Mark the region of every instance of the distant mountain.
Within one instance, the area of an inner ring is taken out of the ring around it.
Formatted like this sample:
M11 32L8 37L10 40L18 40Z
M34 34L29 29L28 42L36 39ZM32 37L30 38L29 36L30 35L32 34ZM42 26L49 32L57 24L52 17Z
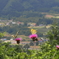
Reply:
M21 13L21 12L28 11L35 11L44 12L48 12L52 11L59 12L59 0L0 0L0 16L5 15L18 16L19 15L20 17Z

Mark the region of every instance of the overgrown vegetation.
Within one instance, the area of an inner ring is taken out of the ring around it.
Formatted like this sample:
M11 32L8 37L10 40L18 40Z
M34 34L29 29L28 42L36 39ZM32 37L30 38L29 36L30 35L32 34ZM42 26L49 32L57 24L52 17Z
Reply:
M54 25L50 28L52 29L47 33L47 36L49 40L41 45L40 44L40 48L37 50L33 49L35 50L31 50L27 49L27 50L20 45L10 45L10 43L5 43L0 41L1 42L0 45L0 59L59 59L59 48L57 49L56 45L59 45L59 26L58 25Z

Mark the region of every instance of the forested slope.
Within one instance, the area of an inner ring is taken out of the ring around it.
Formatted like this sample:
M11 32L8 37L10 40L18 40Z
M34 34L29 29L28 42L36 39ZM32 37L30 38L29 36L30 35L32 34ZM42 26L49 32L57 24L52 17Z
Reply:
M19 17L22 13L19 12L30 11L35 11L39 12L37 11L42 12L47 12L52 11L59 12L59 1L57 0L0 0L0 15L10 15L15 16L19 15Z

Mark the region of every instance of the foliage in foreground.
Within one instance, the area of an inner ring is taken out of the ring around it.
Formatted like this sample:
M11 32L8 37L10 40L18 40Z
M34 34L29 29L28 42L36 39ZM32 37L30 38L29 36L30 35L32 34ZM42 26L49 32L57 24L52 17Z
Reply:
M1 42L0 45L0 59L59 59L59 49L56 48L56 45L59 45L59 27L55 25L54 25L50 28L52 28L50 32L49 30L47 37L50 39L45 43L43 43L40 47L40 49L36 50L31 50L27 49L29 50L24 49L21 45L10 45L10 43L5 43L0 41Z

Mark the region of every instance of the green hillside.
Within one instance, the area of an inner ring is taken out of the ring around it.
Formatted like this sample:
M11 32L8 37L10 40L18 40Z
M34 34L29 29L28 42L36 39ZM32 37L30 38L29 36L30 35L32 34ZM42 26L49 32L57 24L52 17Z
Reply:
M36 11L39 12L37 11L42 12L47 12L52 11L59 12L59 0L0 0L0 16L4 15L8 15L17 16L18 14L18 18L21 14L22 16L22 12L27 11L33 11L31 12ZM21 13L20 14L20 12L21 12Z

